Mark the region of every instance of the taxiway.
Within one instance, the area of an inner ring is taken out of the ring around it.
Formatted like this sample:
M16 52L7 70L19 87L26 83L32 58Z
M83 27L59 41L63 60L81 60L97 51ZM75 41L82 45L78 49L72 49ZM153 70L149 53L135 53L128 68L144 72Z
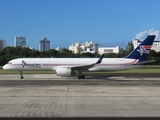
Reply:
M79 80L75 77L67 78L56 77L55 75L48 75L44 74L38 75L25 75L25 79L21 80L18 75L9 75L0 75L0 117L160 117L160 76L157 75L156 77L152 76L148 77L146 74L146 77L142 76L124 76L126 75L118 76L89 77L83 80Z

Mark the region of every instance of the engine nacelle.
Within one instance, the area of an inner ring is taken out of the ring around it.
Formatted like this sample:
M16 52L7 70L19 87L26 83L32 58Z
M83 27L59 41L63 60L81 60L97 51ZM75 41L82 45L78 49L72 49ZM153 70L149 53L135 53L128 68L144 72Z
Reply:
M61 76L65 77L75 75L75 72L69 68L65 68L61 67L62 68L57 68L57 71L56 69L57 76Z

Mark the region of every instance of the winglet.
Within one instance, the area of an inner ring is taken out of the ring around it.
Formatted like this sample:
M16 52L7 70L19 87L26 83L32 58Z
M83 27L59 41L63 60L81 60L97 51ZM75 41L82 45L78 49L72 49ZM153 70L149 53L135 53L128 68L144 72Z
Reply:
M100 64L101 63L104 56L104 54L102 54L99 59L96 63L96 64Z

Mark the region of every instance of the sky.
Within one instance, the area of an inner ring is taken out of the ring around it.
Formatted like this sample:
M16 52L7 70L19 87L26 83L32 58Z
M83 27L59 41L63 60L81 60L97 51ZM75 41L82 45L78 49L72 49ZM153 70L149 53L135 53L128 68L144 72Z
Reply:
M7 46L14 46L14 36L25 36L27 45L39 50L39 42L42 38L46 37L50 42L50 48L53 49L60 47L67 48L74 43L81 42L92 41L99 44L99 47L112 47L116 46L125 47L128 42L136 38L137 39L143 40L147 35L152 34L156 34L156 40L160 40L160 0L0 0L0 39L5 39Z

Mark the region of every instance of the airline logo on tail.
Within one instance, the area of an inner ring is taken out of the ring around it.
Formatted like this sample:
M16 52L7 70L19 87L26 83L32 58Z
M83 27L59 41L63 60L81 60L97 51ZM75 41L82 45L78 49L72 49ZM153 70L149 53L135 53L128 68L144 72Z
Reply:
M126 57L129 58L136 59L147 60L148 56L150 52L151 47L156 36L154 35L148 35L146 39L141 42L137 47L138 48L136 48Z
M141 57L145 52L145 54L149 54L150 53L151 45L140 45L138 50L136 50L140 53Z

